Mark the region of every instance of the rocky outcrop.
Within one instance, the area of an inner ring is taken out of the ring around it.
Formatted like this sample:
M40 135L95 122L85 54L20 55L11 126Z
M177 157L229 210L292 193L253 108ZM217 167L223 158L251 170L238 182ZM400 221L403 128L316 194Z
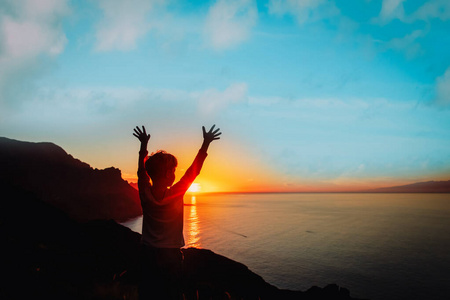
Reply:
M102 170L95 169L68 154L60 147L51 143L34 143L18 141L0 137L0 180L3 184L27 191L38 196L43 201L61 209L72 218L79 220L109 219L122 220L140 215L142 211L140 205L138 192L122 179L120 170L112 167ZM4 201L9 201L7 197L2 197Z
M137 286L140 276L139 245L141 236L111 219L120 220L142 214L137 191L121 178L120 170L113 168L97 170L67 154L62 148L50 143L30 143L0 138L0 190L3 195L0 201L0 238L2 242L2 254L0 258L0 268L3 278L0 282L0 299L138 299ZM242 264L205 249L183 249L185 260L185 278L189 278L185 293L186 299L351 299L347 290L334 285L323 288L314 287L305 292L281 290L269 284Z
M0 185L2 191L13 195L10 201L0 201L0 235L3 253L0 262L3 278L0 284L0 299L138 299L137 286L139 279L139 252L140 234L136 233L112 220L100 220L85 222L76 221L70 218L62 211L43 201L35 194L6 185ZM188 248L183 250L185 258L185 276L190 280L185 292L186 299L351 299L347 290L331 284L324 288L315 287L305 292L281 290L269 284L242 264L205 249Z

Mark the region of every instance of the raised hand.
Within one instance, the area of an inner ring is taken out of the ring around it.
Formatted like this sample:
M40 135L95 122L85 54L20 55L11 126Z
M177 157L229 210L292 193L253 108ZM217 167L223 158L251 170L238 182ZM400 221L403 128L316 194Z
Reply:
M219 137L222 133L220 132L220 128L218 128L215 130L214 131L215 126L214 124L208 132L207 133L204 126L202 126L204 142L208 143L208 144L212 142L213 140L217 140L221 138Z
M150 134L147 134L144 126L142 126L142 131L137 125L136 127L134 130L134 131L133 135L140 140L141 143L146 144L147 144L150 138Z

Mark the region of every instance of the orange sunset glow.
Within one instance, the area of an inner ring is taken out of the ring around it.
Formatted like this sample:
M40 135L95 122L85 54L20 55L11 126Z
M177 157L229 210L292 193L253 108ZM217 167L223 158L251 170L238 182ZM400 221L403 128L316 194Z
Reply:
M340 178L333 180L325 181L299 177L295 178L289 178L278 171L267 168L262 168L260 165L254 172L250 169L242 170L238 173L225 163L210 156L207 160L200 174L195 181L190 187L187 192L191 194L216 193L243 193L284 192L352 192L379 188L384 187L404 185L413 182L425 181L428 179L419 176L408 178L372 177L368 178ZM137 183L137 176L133 174L127 174L123 173L122 178L132 183ZM176 180L179 180L184 174L185 169L179 168L176 172ZM443 175L434 177L435 180L448 180L446 174L441 174Z
M327 298L331 299L438 300L450 298L450 0L213 0L207 1L125 0L0 0L0 183L4 196L0 204L0 234L6 251L0 299L60 299L244 299Z
M185 228L186 238L186 245L190 247L201 247L201 245L199 241L200 239L200 233L199 218L197 212L196 201L196 197L192 195L191 200L191 204L188 209L189 209L188 213L186 217L187 221L187 227Z

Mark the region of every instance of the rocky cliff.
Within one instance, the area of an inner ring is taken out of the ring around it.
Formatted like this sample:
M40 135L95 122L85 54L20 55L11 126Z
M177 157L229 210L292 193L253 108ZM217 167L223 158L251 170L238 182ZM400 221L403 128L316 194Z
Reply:
M121 178L120 170L113 168L97 170L67 154L62 148L50 143L30 143L0 138L0 190L2 194L0 202L0 238L2 242L0 293L1 299L138 299L137 286L140 275L139 246L141 236L111 219L120 220L141 214L137 191ZM183 249L185 260L185 278L190 278L185 293L186 299L352 299L346 289L333 285L322 288L314 287L305 292L281 290L269 284L242 264L204 249Z
M50 143L36 143L24 142L0 137L0 181L7 185L31 192L47 203L51 204L67 213L70 217L79 220L109 219L122 220L140 215L141 211L138 192L122 179L120 170L112 167L103 170L93 169L89 165L74 158L57 145ZM2 197L4 201L9 201L7 197Z
M65 213L40 199L35 194L6 185L0 184L1 191L14 194L13 201L0 201L0 237L2 241L2 255L0 261L2 276L0 283L0 299L134 299L138 300L137 285L139 278L139 250L140 234L134 232L112 220L100 220L85 222L76 221L68 217ZM185 258L185 277L190 280L185 292L185 299L351 299L348 290L332 284L323 288L314 287L305 292L297 291L281 290L269 284L242 264L204 249L189 248L183 250Z

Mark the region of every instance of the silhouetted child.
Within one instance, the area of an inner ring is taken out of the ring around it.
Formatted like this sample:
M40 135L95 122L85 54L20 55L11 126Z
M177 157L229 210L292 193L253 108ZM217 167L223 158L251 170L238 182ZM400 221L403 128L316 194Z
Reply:
M215 124L207 133L203 126L203 143L191 166L187 170L182 178L172 186L175 180L175 170L177 166L177 159L172 155L164 151L159 151L148 157L147 145L151 134L147 134L144 126L135 128L133 135L139 139L141 143L138 165L138 187L143 213L142 240L142 281L139 289L140 299L182 299L181 287L183 255L180 249L185 245L183 234L183 199L184 195L199 173L207 154L207 150L211 142L220 138L221 133L218 129L214 130Z

